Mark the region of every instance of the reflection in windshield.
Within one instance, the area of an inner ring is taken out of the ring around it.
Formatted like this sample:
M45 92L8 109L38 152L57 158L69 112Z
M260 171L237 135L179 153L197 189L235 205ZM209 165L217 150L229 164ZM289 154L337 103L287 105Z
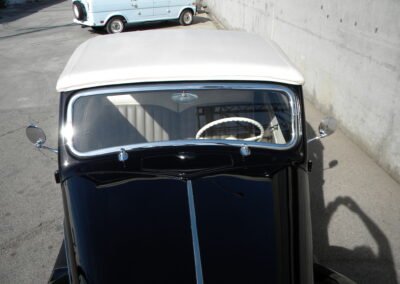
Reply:
M267 90L177 90L175 91L154 91L107 95L102 94L79 97L73 104L72 119L72 124L74 131L72 142L74 149L82 153L106 148L143 143L180 140L224 140L228 142L234 140L252 141L278 145L284 145L293 139L293 113L289 97L284 91Z

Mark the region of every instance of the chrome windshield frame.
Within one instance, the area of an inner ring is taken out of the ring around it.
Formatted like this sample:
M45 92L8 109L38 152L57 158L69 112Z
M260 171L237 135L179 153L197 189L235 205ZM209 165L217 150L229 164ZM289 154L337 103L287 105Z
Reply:
M165 83L118 86L112 86L80 91L73 94L71 99L68 101L66 121L60 134L64 143L74 156L85 158L109 154L114 153L118 153L122 148L127 151L153 148L166 147L199 146L230 146L241 147L245 145L252 148L276 150L282 151L290 149L296 145L304 133L301 128L301 110L299 98L291 89L285 86L271 83L256 83L214 82L192 83L172 83ZM208 139L197 139L177 140L153 142L130 144L106 148L85 152L81 152L74 148L72 140L73 135L71 131L68 133L67 129L73 130L72 123L74 104L79 98L88 96L101 95L114 95L138 92L159 91L172 91L175 90L266 90L283 92L288 96L293 118L291 126L292 138L287 144L277 144L238 140Z

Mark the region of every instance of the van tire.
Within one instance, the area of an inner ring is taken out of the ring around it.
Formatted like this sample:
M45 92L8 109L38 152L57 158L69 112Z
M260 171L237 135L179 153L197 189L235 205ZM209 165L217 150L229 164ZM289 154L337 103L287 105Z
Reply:
M107 33L111 34L120 33L124 31L126 23L125 19L122 17L113 17L107 22L106 29Z
M193 16L194 14L192 10L191 9L187 9L183 11L182 12L179 19L180 24L184 26L191 25L193 22Z

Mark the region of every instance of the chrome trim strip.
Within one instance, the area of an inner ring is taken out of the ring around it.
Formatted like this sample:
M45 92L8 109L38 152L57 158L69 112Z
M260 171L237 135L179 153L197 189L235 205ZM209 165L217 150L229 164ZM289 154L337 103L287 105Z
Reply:
M197 224L195 207L193 191L192 184L191 180L187 180L187 191L189 204L189 208L191 228L193 245L194 261L195 265L196 279L196 283L199 284L203 284L203 280L202 265L201 261L199 241L197 228Z
M89 157L119 152L122 147L127 151L135 149L144 149L162 147L199 146L199 145L212 146L230 146L241 147L245 145L249 147L262 149L287 150L293 147L299 140L302 134L300 119L301 118L300 111L301 111L299 99L289 88L279 85L267 83L218 83L212 82L210 83L166 83L162 84L121 86L105 87L87 90L79 92L72 97L68 104L67 111L67 119L64 128L68 128L72 129L72 116L74 103L81 97L97 95L105 95L123 93L178 90L264 90L279 91L288 95L289 101L292 111L293 122L292 123L292 140L285 144L272 144L260 142L255 142L239 140L195 139L168 141L163 141L123 145L85 152L80 152L74 148L71 138L63 137L64 142L75 156L82 157Z

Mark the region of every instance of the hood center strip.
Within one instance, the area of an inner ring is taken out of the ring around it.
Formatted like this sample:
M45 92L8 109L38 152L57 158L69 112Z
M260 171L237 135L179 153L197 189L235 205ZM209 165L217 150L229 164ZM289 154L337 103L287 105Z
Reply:
M196 283L199 284L203 284L203 279L202 266L200 252L199 240L198 235L196 215L195 205L192 184L191 180L188 180L187 185L187 192L188 196L189 208L191 228L193 246L194 258L196 277Z

